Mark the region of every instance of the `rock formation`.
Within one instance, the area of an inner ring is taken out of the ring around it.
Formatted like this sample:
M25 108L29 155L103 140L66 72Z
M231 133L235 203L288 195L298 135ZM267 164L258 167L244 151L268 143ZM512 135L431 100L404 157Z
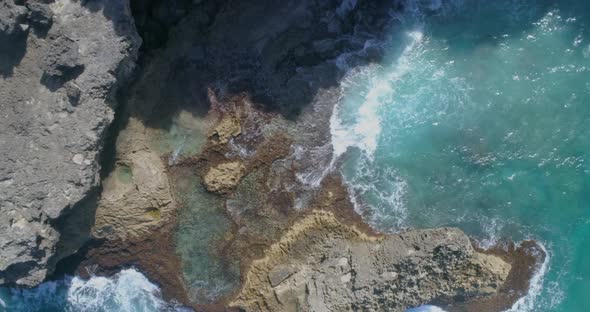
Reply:
M94 229L95 237L103 238L107 237L125 240L129 238L137 238L149 234L171 220L175 210L166 172L165 164L158 154L153 151L145 135L146 129L140 122L134 119L130 119L127 128L120 132L117 141L117 158L114 168L109 176L104 180L102 195L97 208Z
M13 283L24 285L34 285L42 281L52 270L52 263L64 255L57 254L56 245L61 238L54 225L84 199L96 195L100 184L98 157L103 148L105 131L112 121L116 105L115 94L118 86L125 81L133 69L140 42L135 30L127 1L113 0L87 1L25 1L3 0L0 4L0 108L0 216L0 284Z
M207 189L212 192L225 193L229 192L238 185L244 171L244 165L239 161L234 161L232 162L226 162L210 168L204 178L204 183Z
M352 227L343 225L330 213L315 211L293 225L280 240L266 251L264 258L254 261L246 275L245 283L238 296L230 305L249 311L401 311L442 298L487 296L495 293L507 278L511 266L500 258L475 251L466 235L457 229L447 228L432 230L411 231L397 235L370 237Z

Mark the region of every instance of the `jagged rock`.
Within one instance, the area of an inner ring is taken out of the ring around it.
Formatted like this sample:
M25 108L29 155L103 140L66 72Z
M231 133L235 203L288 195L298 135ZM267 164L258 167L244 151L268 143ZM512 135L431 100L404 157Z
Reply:
M52 90L59 88L67 81L74 79L84 71L84 65L81 61L79 53L79 47L77 42L64 35L60 35L53 38L49 49L43 58L44 62L42 65L43 72L42 83Z
M15 33L24 30L22 26L26 21L27 13L27 9L22 6L16 5L13 0L5 0L0 3L0 32L6 35L11 35Z
M0 32L6 35L12 35L16 33L24 31L23 26L25 24L28 11L25 7L21 6L15 4L13 0L5 0L0 3Z
M13 0L0 1L0 148L0 263L0 284L11 283L30 285L38 284L53 270L52 265L63 255L56 255L56 245L61 237L54 227L59 218L76 209L79 202L96 194L99 184L99 165L97 159L102 148L106 129L112 121L116 104L114 94L117 88L129 75L134 66L140 41L135 31L127 0L72 1L59 0L50 4L26 2L26 6L15 5ZM47 36L42 38L37 32L26 31L28 24L47 27ZM47 84L46 76L57 76L61 82L57 84ZM22 41L14 39L15 33L22 35ZM70 103L72 97L77 101L75 109ZM66 88L62 85L66 80L73 83Z
M467 236L458 229L448 228L409 231L401 234L378 237L368 236L352 227L341 224L331 213L315 211L292 226L279 242L270 247L265 253L265 257L253 262L246 276L245 284L236 298L230 305L249 311L401 311L439 299L456 297L471 298L493 294L502 286L512 266L498 257L476 252Z
M220 144L224 144L228 143L230 139L240 134L241 132L241 127L239 118L238 118L232 114L225 114L213 130L213 133L209 136L215 143Z
M42 33L46 31L51 27L53 20L53 13L51 9L48 4L40 1L27 1L26 6L29 11L29 20L32 25L36 27L39 32Z

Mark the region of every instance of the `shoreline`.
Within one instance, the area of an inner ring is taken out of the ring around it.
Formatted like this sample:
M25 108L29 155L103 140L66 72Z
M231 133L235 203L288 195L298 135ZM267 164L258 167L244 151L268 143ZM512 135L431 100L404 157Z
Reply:
M313 211L324 211L332 213L339 222L362 233L371 237L382 238L388 235L377 231L364 221L362 216L356 213L341 175L338 171L330 173L324 177L318 189L311 189L311 198L309 202L309 209L300 210L289 208L294 199L280 194L275 194L274 211L257 211L253 218L267 217L278 212L282 220L277 224L272 222L261 227L275 230L272 235L261 241L260 236L242 235L239 231L252 226L252 219L246 219L242 216L236 219L235 214L229 232L229 238L217 243L217 247L213 246L219 259L240 257L240 272L239 283L233 290L210 304L194 304L188 295L189 291L185 285L181 259L177 253L175 237L178 224L177 220L180 208L184 210L182 200L176 198L174 216L158 230L147 237L126 241L106 241L102 246L89 250L86 259L78 266L78 272L83 276L88 277L85 267L99 266L100 270L96 273L109 275L124 267L135 267L160 286L165 300L175 300L194 309L208 311L227 311L227 304L233 300L242 289L246 276L253 262L261 258L269 247L280 239L294 224L303 219ZM195 172L203 179L211 169L229 161L240 161L244 163L245 172L235 184L220 192L212 192L224 201L224 212L230 219L233 213L228 210L227 200L234 196L244 177L254 172L263 171L262 180L265 184L274 163L291 155L287 147L290 141L280 131L265 138L254 138L249 143L253 143L254 157L243 159L227 156L230 148L228 144L232 136L223 145L218 143L219 133L210 136L206 147L198 155L180 160L175 164L166 166L166 175L173 180L175 170L189 170ZM501 287L498 294L490 297L476 298L462 303L462 298L449 298L445 303L449 311L470 311L475 308L484 311L498 311L508 308L522 296L526 295L528 284L535 271L531 264L539 261L527 254L527 250L535 248L536 244L531 241L518 248L511 244L506 250L499 246L486 250L475 248L479 252L500 257L513 266L505 286ZM208 116L217 116L218 123L213 126L221 124L225 118L239 116L240 124L247 124L251 122L249 112L256 118L281 118L276 115L267 115L252 108L244 96L228 100L233 110L214 108ZM283 147L267 143L276 141L287 143ZM246 136L247 129L242 129L235 137ZM161 159L165 164L171 155L162 155ZM292 180L298 171L291 168L290 173ZM417 231L411 229L400 234ZM217 133L211 129L209 133Z

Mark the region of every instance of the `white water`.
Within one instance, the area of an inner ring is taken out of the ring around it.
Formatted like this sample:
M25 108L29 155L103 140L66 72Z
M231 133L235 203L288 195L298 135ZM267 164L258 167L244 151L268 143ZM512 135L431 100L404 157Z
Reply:
M33 289L13 289L9 290L6 297L0 300L0 305L8 311L22 312L37 311L41 312L58 311L67 311L76 312L80 311L97 312L136 312L179 311L190 311L177 305L167 303L162 300L160 290L156 285L152 283L141 273L133 269L126 269L109 278L94 276L87 280L76 277L69 277L63 280L47 282Z
M446 311L438 307L430 305L423 305L425 306L416 307L416 308L409 309L405 312L446 312Z
M380 108L390 102L395 91L394 84L412 70L412 60L415 58L424 37L419 30L405 33L410 42L405 48L398 60L393 66L392 70L387 70L384 76L373 74L381 68L374 66L370 66L353 71L344 78L341 84L345 94L348 88L356 87L355 82L362 78L370 79L369 85L366 92L362 97L362 103L350 121L344 121L341 117L342 112L348 110L341 105L351 105L345 102L335 106L330 122L330 126L332 138L333 156L335 160L352 147L356 147L364 151L371 159L377 147L377 140L381 131Z
M544 261L534 274L529 283L530 283L529 290L526 296L523 297L516 301L512 307L505 312L530 312L535 311L535 304L542 290L544 282L544 278L546 274L549 269L549 265L551 258L551 254L541 242L539 245L545 254L546 256Z
M368 222L386 224L400 230L406 226L405 219L406 209L403 197L407 195L405 181L394 171L385 172L375 170L375 154L383 128L398 127L403 130L406 121L410 126L414 123L429 123L436 124L437 120L417 120L424 117L420 111L408 111L406 103L390 100L396 93L396 86L399 81L421 69L417 67L430 65L421 62L420 55L425 49L429 49L427 40L422 31L406 31L405 36L410 39L391 68L373 65L353 70L342 81L342 90L352 89L359 94L347 94L334 108L330 123L334 158L330 164L334 164L345 155L352 155L356 167L342 169L354 171L353 178L347 181L353 203L359 214L367 210L366 206L370 206L371 218ZM408 1L407 12L392 17L406 24L414 23L421 24L425 18L424 10L438 10L436 14L459 14L465 1L439 1ZM507 312L534 312L545 283L551 257L545 246L541 246L547 256L530 281L530 289L526 296L519 299ZM486 234L481 247L491 247L497 242L502 230L513 221L484 216L476 220L485 227L481 230ZM388 113L392 111L391 106L399 105L399 125L383 124L383 108L388 105ZM515 15L519 15L526 4L522 1L509 1ZM425 306L408 311L442 311L439 307ZM449 88L460 90L466 83L457 78ZM433 79L445 75L443 67L432 74ZM466 104L470 99L452 99ZM380 198L372 202L370 196ZM444 108L440 108L441 115L445 113ZM362 87L363 79L367 86ZM371 202L363 204L363 200ZM458 215L458 219L466 217ZM382 186L389 183L388 187Z

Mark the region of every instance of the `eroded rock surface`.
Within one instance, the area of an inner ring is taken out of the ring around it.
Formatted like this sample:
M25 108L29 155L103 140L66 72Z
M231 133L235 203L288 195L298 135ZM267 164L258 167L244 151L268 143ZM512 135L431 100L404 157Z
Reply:
M127 128L120 132L117 142L117 156L115 168L103 183L103 192L96 213L96 219L93 232L96 237L125 240L129 238L139 238L156 230L164 224L170 221L174 213L174 206L165 166L159 155L151 149L148 140L145 135L146 130L142 123L135 119L130 119Z
M241 178L244 173L244 165L239 161L234 161L232 162L226 162L210 168L204 178L204 182L208 190L212 192L222 193L226 193L230 191L238 185Z
M56 1L24 1L2 0L0 6L0 171L0 284L10 283L34 285L42 281L52 269L52 263L64 255L56 255L56 245L61 237L54 227L55 222L84 199L95 195L100 182L98 157L102 149L106 129L112 121L116 104L114 94L119 84L123 82L132 70L140 42L135 30L127 1L115 0L81 1L60 0Z
M316 211L293 225L280 241L269 248L262 259L253 262L247 275L244 287L231 305L250 311L400 311L438 299L458 297L467 298L494 294L507 278L511 265L496 256L483 254L475 251L467 236L457 229L449 228L414 231L377 238L368 236L352 227L343 225L330 213Z

